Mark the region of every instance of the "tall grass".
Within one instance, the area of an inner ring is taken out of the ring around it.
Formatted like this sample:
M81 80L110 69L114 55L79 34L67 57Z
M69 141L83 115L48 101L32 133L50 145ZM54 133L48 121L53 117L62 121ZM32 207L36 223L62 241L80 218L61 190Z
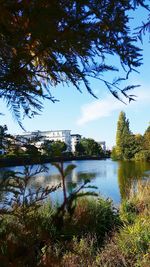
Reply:
M105 247L97 254L96 259L93 266L110 267L150 267L150 184L148 181L146 184L138 183L136 191L132 189L130 194L130 198L122 203L120 210L120 216L122 220L123 225L120 229L118 233L116 233L112 239L106 243Z

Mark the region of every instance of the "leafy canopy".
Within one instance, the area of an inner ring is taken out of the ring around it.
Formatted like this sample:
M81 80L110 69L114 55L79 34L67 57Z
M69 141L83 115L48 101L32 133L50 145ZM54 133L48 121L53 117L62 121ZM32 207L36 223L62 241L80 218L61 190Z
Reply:
M13 113L15 117L21 125L21 114L31 117L43 109L42 99L49 99L54 102L56 101L50 91L50 87L60 83L65 84L72 83L79 91L81 82L85 85L86 89L93 95L93 93L89 84L88 77L92 77L100 79L117 98L119 98L117 91L119 90L127 97L131 100L133 95L129 96L126 91L130 89L130 86L121 90L118 86L118 81L111 83L102 78L101 74L106 71L116 71L117 67L106 64L106 58L108 54L117 55L120 59L121 65L127 73L139 66L141 57L140 49L134 45L135 38L131 37L128 25L129 20L128 11L136 9L137 5L144 5L144 0L131 1L94 0L74 1L76 0L34 0L30 1L24 0L0 0L0 98L4 100Z
M93 139L89 138L82 138L79 143L76 144L76 155L81 156L83 155L88 156L102 156L103 154L102 148L100 144Z

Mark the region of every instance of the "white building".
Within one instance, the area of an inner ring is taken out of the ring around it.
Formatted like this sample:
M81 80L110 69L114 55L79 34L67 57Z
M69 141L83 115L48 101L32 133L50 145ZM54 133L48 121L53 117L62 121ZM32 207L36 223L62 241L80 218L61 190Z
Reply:
M70 151L74 153L75 151L76 144L81 141L81 135L79 134L71 134L71 130L52 130L48 131L40 131L26 132L21 135L17 135L21 141L22 142L26 142L27 139L33 141L31 142L39 148L43 142L47 140L52 141L58 141L65 142L67 146L67 151ZM106 145L105 141L101 141L103 142L98 142L102 147L103 150L106 151ZM39 136L39 140L37 140L38 138ZM32 140L35 139L35 141Z
M38 142L35 138L35 144L37 147L40 147L43 142L47 140L52 141L58 141L65 142L67 146L67 151L73 151L72 148L72 146L75 147L74 142L76 143L77 141L73 136L73 142L72 139L71 130L52 130L50 131L40 131L28 132L24 133L20 136L18 137L21 137L21 141L23 142L27 139L31 140L31 139L38 137L41 139Z
M71 149L73 153L75 152L75 148L77 143L79 143L81 139L81 135L77 134L72 134L71 137Z

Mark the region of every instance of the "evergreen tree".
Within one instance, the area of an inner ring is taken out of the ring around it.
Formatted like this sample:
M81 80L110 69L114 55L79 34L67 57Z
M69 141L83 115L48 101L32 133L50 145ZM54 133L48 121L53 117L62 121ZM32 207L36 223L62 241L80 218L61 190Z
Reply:
M125 113L122 111L121 110L119 117L117 125L116 142L116 146L115 151L116 149L116 155L118 159L122 159L125 158L126 150L128 146L130 140L131 134L131 132L129 126L129 121L126 117Z
M0 28L1 32L0 37L0 99L4 100L7 105L13 113L21 125L22 114L31 117L42 111L43 103L42 99L49 99L55 103L55 99L51 94L51 87L58 84L72 83L80 92L82 83L86 89L93 95L92 89L89 83L89 77L93 77L103 82L115 97L120 98L119 91L130 101L134 97L128 94L128 90L135 87L131 85L123 89L119 88L118 82L122 79L110 82L100 75L108 71L118 71L118 67L107 63L107 58L108 54L119 57L122 66L127 72L127 78L131 71L141 65L141 51L135 44L136 39L132 36L130 26L129 28L130 17L128 13L135 10L138 6L142 6L148 9L148 5L146 5L144 0L126 0L115 1L109 0L105 1L89 0L85 1L65 0L43 0L30 1L20 0L8 0L4 1L0 1Z

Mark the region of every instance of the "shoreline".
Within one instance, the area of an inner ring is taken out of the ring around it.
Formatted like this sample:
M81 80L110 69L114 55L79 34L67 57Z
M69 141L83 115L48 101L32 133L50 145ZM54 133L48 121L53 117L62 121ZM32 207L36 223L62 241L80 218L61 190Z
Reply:
M76 160L102 160L109 159L110 157L92 156L78 156L62 157L49 158L48 156L42 156L35 158L31 157L27 156L29 157L20 157L4 158L0 158L0 168L7 167L19 166L28 165L41 164L55 162L59 162L63 161L64 162Z

